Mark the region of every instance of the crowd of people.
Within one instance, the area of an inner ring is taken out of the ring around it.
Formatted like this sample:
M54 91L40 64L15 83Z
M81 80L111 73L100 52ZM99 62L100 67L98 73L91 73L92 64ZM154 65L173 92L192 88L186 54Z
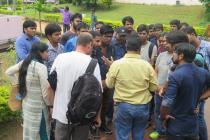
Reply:
M115 134L117 140L129 140L130 136L133 140L143 140L145 131L154 117L155 130L149 136L154 139L160 136L165 136L167 140L208 140L208 133L204 115L205 100L210 96L210 74L208 71L210 67L210 43L203 38L198 36L194 28L186 23L182 23L176 19L170 21L171 31L166 33L163 28L163 25L159 23L148 25L141 23L135 31L134 26L134 20L131 16L127 16L122 19L123 26L115 29L110 25L100 22L96 22L93 30L84 22L80 13L71 14L70 22L64 21L63 29L65 33L61 35L62 29L58 24L50 23L45 27L45 35L48 40L47 44L43 43L36 35L36 23L31 20L26 20L23 24L23 34L18 37L16 41L16 46L17 64L7 69L6 73L11 79L13 84L19 84L19 91L22 101L23 135L23 140L35 140L39 139L44 140L87 140L90 132L95 135L90 124L84 125L75 125L69 124L66 115L68 104L71 98L71 91L75 81L84 74L92 58L97 59L97 64L93 74L98 80L103 90L102 97L101 108L96 117L94 125L107 135L112 134L112 129L108 127L113 123ZM55 92L48 81L48 77L55 70L57 74L57 80ZM68 12L68 7L62 12Z

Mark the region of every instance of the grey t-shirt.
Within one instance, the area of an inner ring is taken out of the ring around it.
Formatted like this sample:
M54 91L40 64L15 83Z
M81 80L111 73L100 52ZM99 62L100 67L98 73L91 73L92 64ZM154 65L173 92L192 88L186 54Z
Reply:
M163 83L167 80L169 72L169 70L171 66L172 63L173 65L172 59L171 61L172 55L173 54L169 54L167 51L165 52L160 53L158 57L157 56L156 65L158 71L157 76L159 85L163 85Z
M149 57L149 47L151 43L150 41L147 41L147 44L141 46L141 51L140 52L141 58L145 60L150 63L151 63L151 61ZM152 55L151 54L151 59L154 59L157 55L157 48L156 44L153 48Z

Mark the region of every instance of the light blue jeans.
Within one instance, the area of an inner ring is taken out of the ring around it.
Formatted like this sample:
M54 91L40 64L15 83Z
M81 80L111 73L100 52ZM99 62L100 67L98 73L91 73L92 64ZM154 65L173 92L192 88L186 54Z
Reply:
M156 131L160 134L164 134L166 131L163 127L163 122L160 117L160 109L162 101L162 99L159 95L155 94L154 100L155 98L155 108L154 112L155 118L155 127Z
M149 102L148 104L134 105L126 103L119 103L119 104L116 109L115 120L114 119L115 128L116 134L115 132L116 138L118 140L129 140L129 135L131 131L132 136L132 140L143 140L144 136L144 132L147 124L148 123L149 113Z

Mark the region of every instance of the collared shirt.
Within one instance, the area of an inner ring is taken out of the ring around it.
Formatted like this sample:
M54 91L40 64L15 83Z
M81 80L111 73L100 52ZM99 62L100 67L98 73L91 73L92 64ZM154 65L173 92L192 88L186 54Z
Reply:
M63 53L59 55L58 56L55 60L52 67L51 71L55 70L56 68L57 76L57 87L55 93L54 104L52 117L57 120L61 122L61 123L68 124L67 118L66 117L67 107L69 102L71 98L71 91L74 83L78 78L84 74L91 60L91 56L75 51L68 53ZM100 73L99 66L98 63L94 71L94 75L98 80L101 85L101 78Z
M111 65L108 73L107 74L106 84L108 88L115 88L114 99L117 102L124 102L132 104L145 104L149 103L152 98L150 91L154 91L157 89L158 85L156 76L155 72L152 67L149 63L141 59L140 60L140 55L136 54L125 54L125 56L121 59L114 61L112 65Z
M111 45L113 48L113 59L116 60L120 59L121 58L125 55L126 51L126 47L124 43L124 45L117 42L118 41L114 38L111 43Z
M106 79L106 75L109 69L108 67L102 59L103 53L102 54L102 49L100 48L93 48L92 57L98 60L99 65L100 69L101 75L102 80L105 80ZM108 46L106 50L106 55L105 57L109 59L113 56L112 47L113 46Z
M55 59L59 54L63 53L63 48L64 50L63 44L62 46L59 42L57 48L54 48L49 41L47 45L49 46L48 51L48 55L49 55L47 60L47 64L46 62L48 73L49 73L53 63Z
M198 67L193 64L189 63L185 64L183 64L179 66L177 66L176 70L174 72L170 74L168 83L168 87L166 92L163 98L162 105L163 106L170 108L170 115L176 118L175 119L175 120L170 119L172 120L169 121L167 130L170 134L174 135L178 135L182 136L186 135L197 134L198 132L198 116L194 112L195 109L198 104L199 99L205 87L210 87L210 73L204 69Z
M76 36L74 37L67 41L67 42L64 47L64 52L69 52L77 50L76 49L76 44L78 37L79 36Z
M26 58L28 54L29 54L32 47L32 44L36 42L39 42L40 40L39 38L35 36L31 38L30 38L25 34L24 33L16 39L16 61L17 63Z
M210 42L209 42L202 40L201 41L200 47L196 50L197 52L202 54L206 63L207 63L209 70L210 68Z
M65 25L69 25L70 24L70 20L71 14L69 11L65 11L64 9L60 9L60 12L63 13L63 24Z

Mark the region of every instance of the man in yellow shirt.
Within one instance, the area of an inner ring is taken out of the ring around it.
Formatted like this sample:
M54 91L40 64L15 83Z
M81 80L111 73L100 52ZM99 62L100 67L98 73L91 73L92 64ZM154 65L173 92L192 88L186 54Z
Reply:
M107 74L106 82L105 83L108 88L115 88L114 99L117 105L117 109L115 119L115 126L116 136L117 140L129 140L129 133L132 132L132 140L143 140L144 132L148 120L149 114L149 103L152 98L151 91L155 91L158 87L157 80L155 73L151 65L147 62L141 59L139 54L140 48L142 44L140 39L137 33L133 32L128 36L127 41L127 52L123 58L113 62Z

